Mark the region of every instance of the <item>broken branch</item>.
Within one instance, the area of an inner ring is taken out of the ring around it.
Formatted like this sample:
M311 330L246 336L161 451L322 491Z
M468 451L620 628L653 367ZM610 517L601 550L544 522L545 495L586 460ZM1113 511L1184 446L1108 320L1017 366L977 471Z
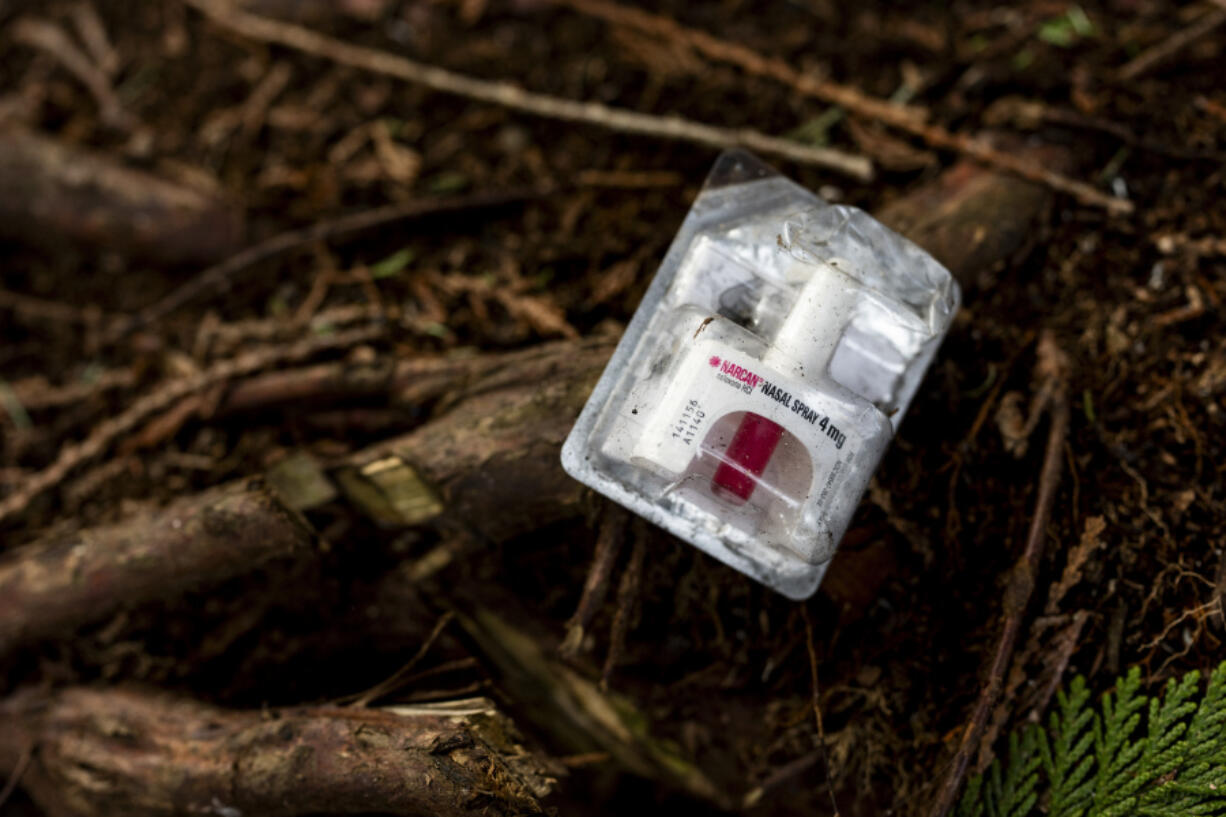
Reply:
M1179 30L1163 41L1147 49L1124 65L1117 74L1119 80L1125 82L1134 80L1164 62L1195 41L1211 33L1226 22L1226 6L1214 0L1219 7L1211 10L1190 25Z
M12 23L12 33L15 41L49 54L86 87L98 106L100 118L107 126L122 130L129 130L134 124L134 119L123 107L111 84L108 72L78 48L66 31L58 25L48 20L34 17L23 17ZM96 46L106 41L104 29L89 26L89 16L77 16L78 20L86 23L82 30L90 32ZM93 36L100 32L103 38L100 42ZM97 20L96 15L91 22Z

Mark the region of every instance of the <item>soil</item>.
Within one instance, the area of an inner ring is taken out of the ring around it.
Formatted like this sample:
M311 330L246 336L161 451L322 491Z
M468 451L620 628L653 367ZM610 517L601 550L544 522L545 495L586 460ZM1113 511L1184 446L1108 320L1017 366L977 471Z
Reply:
M867 597L851 605L823 595L794 604L654 530L629 629L610 682L725 789L740 797L799 760L748 812L777 815L830 813L832 793L842 814L917 813L958 739L1001 618L1003 579L1019 553L1034 504L1044 425L1019 456L1006 447L1007 408L1029 403L1038 333L1050 329L1072 360L1073 419L1044 562L1001 717L1004 727L1043 713L1050 686L1082 673L1101 691L1136 664L1150 686L1220 660L1223 632L1226 338L1220 317L1226 290L1226 90L1226 27L1199 39L1134 79L1120 79L1120 66L1217 7L1150 2L893 4L804 1L766 6L731 0L715 4L663 3L653 11L883 98L906 99L955 132L1014 131L1031 143L1062 146L1072 158L1069 175L1133 200L1136 213L1118 217L1059 195L1020 255L980 273L843 545L873 555ZM5 240L3 289L66 307L52 316L1 306L0 384L25 395L37 376L57 385L128 379L61 406L1 413L0 491L5 493L154 385L245 349L329 329L292 321L347 305L376 303L401 315L379 340L332 355L372 359L523 348L553 338L621 331L716 154L707 148L537 119L227 35L181 3L139 4L93 0L119 58L112 88L135 125L107 126L88 90L45 53L13 40L14 21L31 14L71 26L72 4L0 3L0 104L33 128L233 202L252 241L363 208L439 195L524 188L553 191L515 204L443 215L308 246L269 261L118 342L105 342L99 326L152 304L200 271L41 236ZM394 564L426 555L448 531L380 529L337 501L307 513L332 548L319 562L279 564L181 600L142 608L0 661L4 692L29 684L145 682L225 705L254 707L335 700L379 684L417 651L361 614L379 577ZM547 94L810 139L860 153L866 126L779 85L544 0L354 0L316 10L307 22L341 39ZM338 406L305 404L231 418L195 414L145 445L121 445L34 501L3 533L6 549L31 540L49 525L89 526L115 520L136 502L162 501L263 470L299 450L329 461L411 427L421 417L371 401ZM560 637L582 591L603 503L593 497L590 515L489 546L447 569L450 583L491 591L489 602ZM713 808L590 759L576 758L549 805L590 814ZM867 184L782 161L776 166L812 190L874 212L937 175L960 158L896 133L909 158ZM500 693L497 680L457 633L443 639L388 702ZM575 665L598 679L618 602L611 592ZM1084 540L1080 579L1049 604L1051 590ZM817 660L825 756L815 722L809 648ZM1022 102L1064 115L1018 118ZM287 76L269 100L259 96L277 72ZM254 325L284 328L274 342Z

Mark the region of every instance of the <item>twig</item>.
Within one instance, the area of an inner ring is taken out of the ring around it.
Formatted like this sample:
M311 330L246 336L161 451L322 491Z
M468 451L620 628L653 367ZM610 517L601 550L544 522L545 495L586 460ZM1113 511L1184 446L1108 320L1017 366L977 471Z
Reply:
M306 227L281 233L243 250L219 263L207 268L179 288L143 310L135 317L109 335L107 341L113 341L164 317L191 301L206 294L224 289L239 274L254 265L300 247L405 220L466 210L501 206L541 195L541 190L512 190L499 192L483 192L457 197L438 197L418 199L404 204L386 206L314 223Z
M1050 395L1046 408L1050 416L1050 426L1038 484L1037 497L1023 552L1010 572L1003 600L1003 621L1000 634L987 669L987 678L973 709L948 772L942 781L929 813L930 817L944 817L953 806L992 709L1000 695L1026 609L1035 586L1035 579L1043 554L1049 522L1062 469L1064 446L1068 431L1070 413L1067 395L1067 360L1050 334L1045 333L1039 341L1039 363L1035 371L1041 378L1040 391Z
M981 162L1070 195L1083 204L1100 207L1117 214L1129 214L1134 209L1131 201L1106 195L1088 184L1071 179L1019 156L998 150L981 141L925 122L916 110L869 97L853 88L803 74L780 59L766 57L744 46L683 26L670 18L600 0L560 0L575 9L615 24L628 26L647 34L675 40L711 59L737 66L748 74L772 79L788 86L801 94L843 107L854 114L875 120L918 137L932 147L957 151Z
M578 185L586 187L630 189L642 189L679 187L685 182L682 174L672 170L614 170L590 169L578 172L576 179Z
M1196 40L1207 35L1226 22L1226 8L1220 7L1205 14L1192 24L1176 32L1163 41L1147 49L1119 69L1117 77L1120 81L1128 82L1137 78L1173 56Z
M1045 661L1051 668L1050 675L1042 689L1032 709L1032 718L1037 722L1046 710L1060 685L1072 655L1079 643L1080 635L1089 616L1089 611L1079 610L1073 614L1072 622L1056 637L1054 659L1050 657Z
M634 521L634 543L629 561L618 588L617 606L610 636L610 646L602 671L601 688L607 690L610 678L620 661L624 650L625 643L639 598L646 551L646 534L638 519Z
M872 180L872 164L867 158L832 149L805 145L746 128L724 128L671 116L665 117L530 92L511 83L479 79L328 37L313 30L233 9L220 0L186 0L219 25L248 38L281 45L359 69L396 78L442 92L497 105L541 117L582 123L626 133L691 142L721 148L739 146L798 162L827 168L863 181Z
M818 670L818 663L813 641L813 629L807 606L801 606L801 610L805 626L807 651L809 662L811 678L811 704L814 714L819 743L818 750L825 769L825 786L833 811L834 817L839 817L840 813L831 782L831 770L828 755L826 749L826 739L820 703L820 692Z
M709 58L737 66L749 74L773 79L789 85L804 84L803 93L868 117L888 122L901 118L918 122L923 120L924 112L917 108L886 102L870 97L851 87L803 76L781 60L768 58L747 47L680 24L672 18L606 0L556 0L579 12L656 37L672 40Z
M201 321L193 347L193 356L200 360L222 357L232 354L244 345L288 340L304 334L320 334L353 324L374 322L385 318L383 311L367 303L349 303L321 310L313 316L305 328L288 317L260 318L223 323L213 315Z
M1203 95L1199 95L1194 99L1194 103L1198 110L1203 111L1219 121L1226 122L1226 105L1221 104Z
M306 406L312 403L333 404L373 397L393 409L415 409L420 411L454 390L490 377L515 372L518 364L565 349L560 355L583 356L583 346L577 345L548 345L509 354L412 356L393 361L386 359L360 365L350 361L337 361L294 368L284 367L235 382L225 391L212 411L211 417L288 406ZM528 383L503 382L504 386L522 386Z
M749 810L758 805L766 796L785 783L806 772L825 757L824 742L822 748L803 755L778 767L767 776L760 785L753 788L742 798L741 806L743 810Z
M33 411L79 404L105 392L132 387L139 381L139 372L134 369L105 370L94 379L87 382L72 382L61 385L50 384L41 376L36 376L11 383L13 393L25 409Z
M384 333L382 327L365 327L321 338L312 338L287 347L256 350L218 363L195 375L172 381L138 399L122 413L101 423L81 442L68 444L62 447L54 463L27 479L18 490L0 501L0 525L24 511L31 501L60 482L77 468L103 454L116 439L130 432L146 418L163 410L187 396L238 377L242 377L271 366L297 362L324 351L342 349L373 340Z
M603 603L615 564L623 542L628 519L619 506L609 504L604 509L600 522L592 564L588 572L580 601L575 612L566 625L566 635L558 651L564 656L574 656L580 651L584 637L592 619Z
M358 708L365 708L373 701L387 694L395 689L428 652L442 632L455 616L452 612L446 611L440 617L432 631L409 661L389 677L364 692L360 693L349 705Z
M31 740L23 748L16 764L12 770L6 783L0 793L0 808L3 808L20 783L33 757L34 744Z
M121 320L121 316L103 313L95 307L76 307L57 301L48 300L9 290L0 289L0 309L13 311L16 316L29 323L36 323L41 321L79 325L91 328Z
M1165 255L1170 255L1185 252L1200 256L1226 256L1226 238L1207 236L1193 239L1185 233L1168 233L1155 236L1153 242L1159 251Z
M88 89L98 106L101 119L106 125L121 130L129 130L135 123L134 118L123 108L110 83L107 73L82 52L63 29L50 21L31 17L17 19L12 28L13 36L16 41L49 54L61 64Z
M252 138L263 126L270 106L289 84L293 76L293 70L289 62L279 61L272 65L239 109L239 116L243 136L248 139Z
M92 3L87 0L79 0L70 9L70 16L79 38L89 53L98 69L107 77L113 79L120 70L122 62L121 57L112 44L106 30L105 25Z
M1009 124L1022 130L1036 130L1046 123L1068 128L1087 130L1112 136L1126 145L1170 158L1191 161L1198 160L1220 162L1226 161L1226 151L1198 149L1168 144L1158 140L1140 137L1125 124L1101 117L1084 114L1072 109L1055 106L1039 101L1008 97L992 104L983 116L984 123L991 127Z
M360 366L348 361L333 362L298 368L281 368L235 383L218 402L212 414L218 417L235 413L284 406L300 407L321 403L328 404L357 399L377 397L395 407L421 407L467 377L473 376L482 362L480 358L466 360L421 356Z

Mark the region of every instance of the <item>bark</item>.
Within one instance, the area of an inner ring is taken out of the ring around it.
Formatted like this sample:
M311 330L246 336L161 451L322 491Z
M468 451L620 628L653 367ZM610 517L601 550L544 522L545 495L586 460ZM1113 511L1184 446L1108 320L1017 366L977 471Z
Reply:
M0 235L49 248L66 241L108 248L165 263L207 263L235 252L241 244L243 219L238 208L214 196L117 163L108 157L13 126L0 128Z
M0 557L0 656L21 643L52 636L109 615L123 607L166 598L246 572L271 559L311 552L314 536L297 516L284 508L260 479L250 479L179 500L164 508L140 512L116 524L69 534L54 534Z
M552 788L542 761L515 742L510 724L484 698L452 702L449 707L425 706L382 709L327 708L268 711L232 711L152 692L72 688L49 694L25 691L0 704L0 769L10 773L33 746L35 750L21 785L49 817L163 817L204 814L273 817L322 813L382 813L402 815L508 815L541 813L538 799Z
M501 356L495 366L482 363L484 370L443 401L438 417L406 435L378 444L357 454L337 474L342 489L359 508L381 523L392 526L417 524L442 516L466 528L480 540L499 541L576 514L585 489L563 472L558 458L561 445L612 352L612 339L547 343L523 353Z

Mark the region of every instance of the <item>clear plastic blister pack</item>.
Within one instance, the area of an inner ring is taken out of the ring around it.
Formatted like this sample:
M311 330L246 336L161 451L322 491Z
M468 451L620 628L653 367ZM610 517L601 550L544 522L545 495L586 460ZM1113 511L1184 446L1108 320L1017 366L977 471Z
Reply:
M950 273L924 251L856 208L829 204L740 150L721 155L680 229L634 317L563 448L562 461L569 474L672 533L791 598L807 598L816 589L872 475L897 428L959 305L960 292Z

